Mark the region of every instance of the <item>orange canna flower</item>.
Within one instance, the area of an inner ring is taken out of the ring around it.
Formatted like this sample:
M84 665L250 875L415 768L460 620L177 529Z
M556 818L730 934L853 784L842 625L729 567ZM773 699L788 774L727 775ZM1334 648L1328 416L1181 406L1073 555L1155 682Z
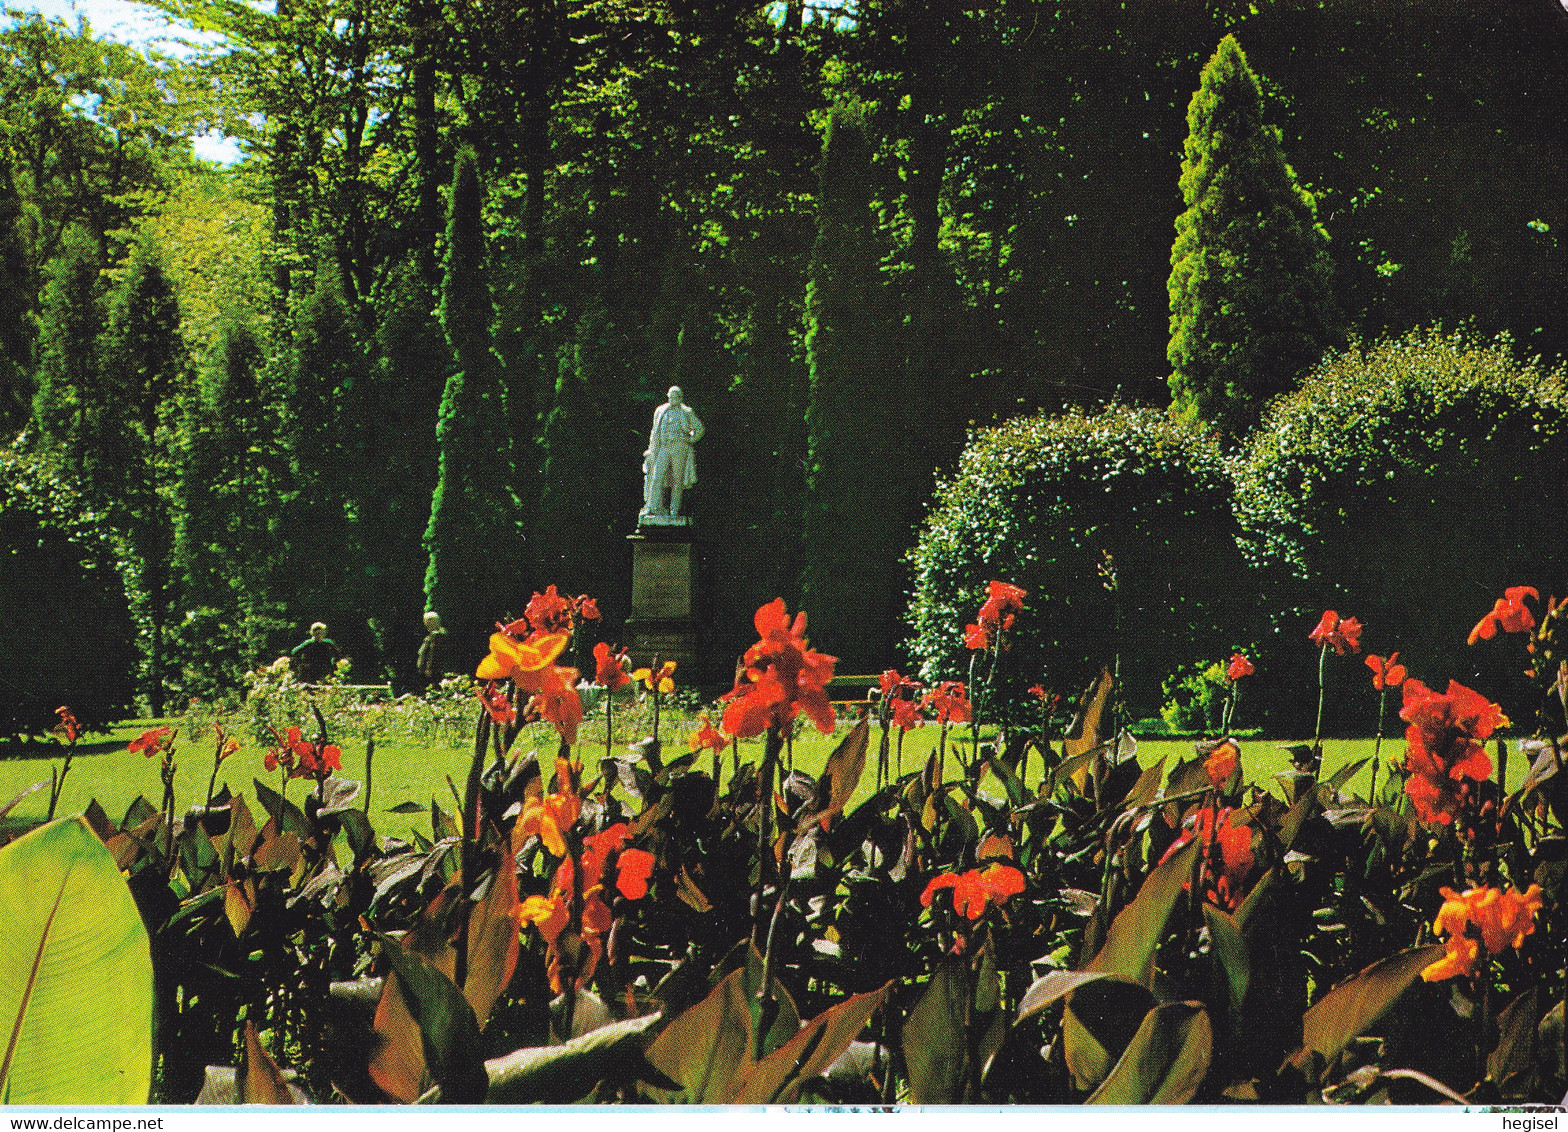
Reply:
M967 698L964 683L955 681L948 681L942 683L927 693L922 702L923 706L933 709L936 714L936 720L939 724L960 723L969 721L971 717L971 705Z
M570 638L568 633L560 632L544 634L535 633L522 641L508 633L498 632L490 636L490 653L480 663L476 672L478 678L486 680L514 679L522 687L528 673L537 672L552 664L564 649Z
M1240 762L1240 751L1237 744L1227 739L1215 746L1208 754L1204 763L1204 770L1214 789L1221 789L1238 767Z
M576 823L581 807L581 800L573 788L573 777L570 766L565 760L557 758L556 790L548 795L530 797L526 800L514 831L514 845L522 838L537 835L548 850L557 857L566 857L568 851L563 835Z
M920 899L922 907L930 907L934 896L940 890L951 888L954 910L971 920L977 920L990 905L1001 906L1012 896L1022 892L1025 886L1024 876L1018 869L1008 864L994 863L982 868L971 869L961 874L946 872L933 877L928 883Z
M650 667L637 668L632 674L632 678L641 682L651 691L656 689L660 693L668 694L675 690L673 675L678 664L674 660L663 663L656 674Z
M701 712L698 717L701 724L700 728L688 735L688 746L695 753L706 750L721 754L728 746L730 742L723 733L713 727L708 712Z
M162 754L167 740L171 738L173 733L171 729L165 726L147 730L128 745L128 751L135 753L141 753L148 759Z
M64 741L73 744L77 741L81 733L81 729L77 719L69 706L62 706L56 709L55 714L59 717L59 721L51 733Z
M1400 652L1396 651L1385 659L1375 654L1369 654L1364 661L1373 674L1373 687L1378 690L1400 686L1406 679L1407 674L1406 667L1396 662Z
M1492 639L1500 629L1506 633L1528 632L1536 626L1536 620L1528 607L1523 604L1526 596L1539 602L1539 592L1533 587L1510 587L1505 590L1505 596L1494 603L1494 608L1477 623L1468 636L1467 643L1472 645L1479 639Z
M1459 894L1444 886L1440 891L1445 900L1433 923L1434 933L1445 936L1446 955L1422 970L1422 978L1429 983L1457 976L1475 977L1483 946L1488 956L1497 955L1510 946L1517 950L1523 945L1524 938L1534 932L1536 916L1543 906L1540 887L1533 884L1526 890L1504 890L1492 887L1474 888Z
M1206 887L1204 898L1215 906L1232 911L1239 906L1243 897L1242 884L1255 861L1252 849L1252 830L1244 825L1235 825L1231 823L1232 809L1224 808L1217 811L1205 805L1197 810L1195 817L1189 817L1183 831L1162 856L1161 865L1197 836L1204 848ZM1190 882L1184 882L1183 889L1190 888Z

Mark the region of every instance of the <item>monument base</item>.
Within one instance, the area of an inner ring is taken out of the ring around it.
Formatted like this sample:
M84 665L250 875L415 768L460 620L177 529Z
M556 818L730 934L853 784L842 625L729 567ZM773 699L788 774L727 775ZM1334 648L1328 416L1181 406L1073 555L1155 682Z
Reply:
M631 614L626 623L628 652L636 666L648 666L656 659L661 663L674 660L680 668L692 671L696 661L696 627L692 616L695 573L690 524L638 528L639 532L628 537L633 549Z

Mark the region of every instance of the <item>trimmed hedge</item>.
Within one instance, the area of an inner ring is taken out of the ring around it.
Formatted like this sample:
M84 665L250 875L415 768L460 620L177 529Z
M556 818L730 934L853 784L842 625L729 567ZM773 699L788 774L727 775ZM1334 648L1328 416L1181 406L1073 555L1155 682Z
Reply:
M969 659L961 630L974 619L990 579L1009 581L1029 591L1005 661L1002 685L1018 689L1038 682L1070 700L1119 655L1129 709L1135 718L1159 712L1164 677L1193 661L1227 655L1254 610L1230 504L1230 484L1222 455L1211 437L1152 410L1113 407L1098 413L1022 419L974 434L954 478L942 484L914 552L915 588L910 615L914 636L910 646L926 678L967 676ZM1115 566L1116 590L1110 592L1101 571L1107 552Z
M1369 346L1356 345L1316 367L1298 391L1274 402L1235 469L1237 515L1244 529L1244 551L1257 570L1279 636L1260 664L1260 691L1273 694L1271 724L1311 728L1311 715L1278 702L1280 692L1303 677L1315 684L1316 653L1304 640L1323 608L1364 622L1363 649L1385 655L1398 648L1413 675L1439 688L1451 677L1474 685L1527 725L1536 705L1525 698L1523 680L1501 686L1484 650L1515 649L1524 669L1521 638L1466 646L1467 633L1508 585L1533 585L1545 596L1568 593L1568 390L1562 370L1516 360L1506 337L1487 342L1461 333L1426 330ZM1342 711L1336 716L1371 729L1376 699L1368 692L1360 721ZM1354 684L1367 676L1357 663Z

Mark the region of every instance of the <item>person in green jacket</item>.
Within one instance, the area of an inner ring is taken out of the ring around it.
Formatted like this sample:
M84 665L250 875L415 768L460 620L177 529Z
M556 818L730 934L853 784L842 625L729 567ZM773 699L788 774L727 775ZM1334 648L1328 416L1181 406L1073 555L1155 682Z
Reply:
M301 683L319 683L335 672L336 661L341 654L335 643L326 636L327 628L321 621L311 624L308 637L291 651L291 667L294 675Z

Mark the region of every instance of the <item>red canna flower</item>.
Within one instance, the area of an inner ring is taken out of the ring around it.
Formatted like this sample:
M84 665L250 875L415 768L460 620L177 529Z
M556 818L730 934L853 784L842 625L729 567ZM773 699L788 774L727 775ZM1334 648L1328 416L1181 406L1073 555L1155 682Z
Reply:
M920 701L900 698L892 701L892 723L904 732L922 726L925 718L920 713Z
M595 645L593 652L595 660L595 683L612 691L626 686L631 683L631 677L626 670L627 658L626 652L612 653L610 646L603 641Z
M583 620L601 620L601 615L596 600L584 594L578 596L573 603L576 615Z
M1500 629L1506 633L1528 632L1536 626L1536 620L1524 601L1526 597L1539 601L1539 592L1533 587L1511 587L1505 590L1505 596L1494 603L1494 608L1477 623L1468 636L1467 643L1472 645L1479 639L1492 639Z
M1252 661L1243 654L1235 653L1230 660L1226 672L1227 678L1232 682L1255 673L1255 667Z
M1481 743L1507 721L1500 708L1477 693L1451 680L1446 692L1439 695L1412 677L1404 682L1401 718L1407 721L1405 767L1409 774L1405 787L1420 820L1430 824L1451 824L1473 794L1465 780L1484 781L1491 775L1492 764Z
M141 753L148 758L156 757L162 754L167 741L172 737L173 731L168 727L164 726L144 731L140 736L129 744L128 751L135 753Z
M999 635L1013 627L1016 615L1022 611L1022 601L1027 591L1011 584L993 580L988 585L988 596L978 612L978 623L966 626L965 645L972 650L988 648L997 640Z
M524 611L525 618L534 631L544 633L569 632L572 626L573 602L558 594L556 585L551 584L544 593L534 593Z
M835 725L834 713L825 689L832 678L836 658L811 650L805 636L806 614L800 611L791 623L782 597L759 608L753 621L760 639L748 649L743 658L744 667L732 689L721 698L728 702L722 721L723 730L738 738L752 738L773 726L786 726L803 710L823 734L831 733Z
M77 719L69 706L62 706L56 709L55 713L59 718L59 722L52 731L54 735L71 744L75 743L81 735L81 729Z
M1363 627L1356 618L1340 619L1335 611L1329 610L1324 612L1318 625L1308 637L1311 642L1323 648L1333 647L1337 655L1343 655L1347 652L1360 652L1359 637Z
M1375 654L1369 654L1364 661L1373 674L1373 685L1376 690L1398 687L1405 681L1407 674L1405 666L1396 663L1400 652L1396 651L1385 659Z
M1489 955L1498 955L1510 945L1517 950L1522 946L1525 937L1534 932L1536 916L1543 906L1540 886L1532 884L1525 892L1515 888L1510 891L1489 887L1471 889L1461 894L1445 887L1440 890L1444 901L1433 924L1434 933L1445 935L1446 955L1421 971L1423 980L1433 982L1458 976L1475 977L1482 946Z
M506 727L517 719L517 711L503 690L493 682L487 682L477 687L477 695L490 718L497 726Z
M971 719L971 705L966 696L964 683L955 681L948 681L942 683L927 693L922 704L934 710L938 724L961 723Z
M919 901L923 907L930 907L935 893L951 887L954 910L971 920L978 920L990 905L1001 906L1012 896L1022 892L1025 886L1024 876L1018 869L1008 864L994 863L982 868L971 869L961 874L950 872L940 874L930 879Z
M1186 827L1161 858L1161 865L1196 836L1204 848L1205 860L1205 899L1218 907L1232 911L1239 906L1243 897L1242 884L1254 863L1251 829L1244 825L1235 825L1231 823L1232 809L1226 808L1215 811L1211 806L1198 808L1194 817L1189 817ZM1183 889L1190 889L1190 882L1184 882Z
M1206 774L1214 789L1221 789L1238 767L1240 762L1240 751L1237 744L1227 739L1215 746L1208 754L1203 765Z

